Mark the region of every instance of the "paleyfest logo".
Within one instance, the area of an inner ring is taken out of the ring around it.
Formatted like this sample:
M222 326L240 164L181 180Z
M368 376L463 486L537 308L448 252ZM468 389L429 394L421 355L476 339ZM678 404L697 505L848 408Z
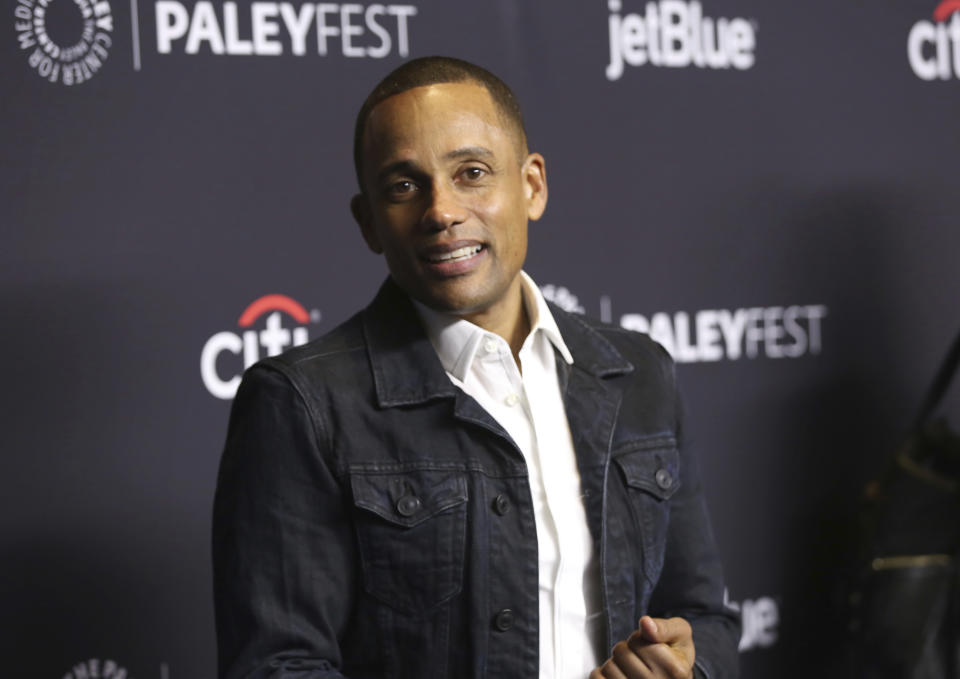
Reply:
M680 363L727 361L758 358L785 359L821 354L822 348L822 324L828 313L827 306L818 304L799 304L763 307L747 307L732 309L703 309L695 311L657 312L650 315L626 313L614 320L611 299L605 296L600 299L600 320L628 329L645 333L660 344ZM564 286L549 284L541 287L544 297L566 311L582 314L586 311L577 296Z
M233 399L239 386L242 371L257 362L261 357L261 350L265 356L275 356L292 347L304 344L309 340L308 324L320 322L321 313L316 310L309 312L299 302L285 295L269 294L255 300L241 314L237 323L240 332L224 331L216 333L207 340L201 352L200 367L202 381L209 392L219 399ZM291 329L283 325L284 315L298 324ZM262 330L256 330L257 320L266 315Z
M288 54L298 57L314 54L320 57L338 54L344 57L381 59L391 56L408 57L411 48L410 26L419 9L411 4L282 2L260 1L255 2L155 0L153 7L156 35L156 55L179 53L204 57L212 55L271 57ZM28 64L39 76L51 82L72 86L88 81L101 71L114 45L116 34L110 0L14 0L14 25L20 49L25 53ZM137 0L131 0L130 26L133 70L138 72L142 69L141 30Z
M42 77L50 82L70 86L86 82L101 70L112 46L114 27L110 3L106 0L17 0L14 10L15 23L20 49L26 52L29 65Z
M266 1L247 3L198 1L191 7L177 0L158 0L155 4L157 50L160 55L178 52L191 55L208 52L215 55L242 56L276 56L287 53L298 57L313 53L323 57L336 51L349 58L384 58L392 54L405 58L409 52L409 22L418 13L417 6L405 4L311 3L270 2Z
M919 78L930 81L941 80L960 79L960 0L943 0L933 12L933 21L921 20L914 24L909 33L907 48L909 62L913 71Z

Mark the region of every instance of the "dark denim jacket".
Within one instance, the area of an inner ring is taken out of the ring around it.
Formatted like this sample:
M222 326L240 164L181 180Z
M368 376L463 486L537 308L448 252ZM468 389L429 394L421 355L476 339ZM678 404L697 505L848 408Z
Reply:
M321 338L249 369L234 402L216 493L213 528L214 581L220 677L324 678L328 677L533 679L538 673L538 556L533 510L524 458L502 427L471 398L450 383L406 296L389 279L369 308ZM737 616L723 606L723 580L694 459L680 444L680 413L672 362L660 347L642 335L594 323L551 307L575 362L558 361L566 410L576 451L588 521L601 562L606 648L630 635L642 614L686 617L693 625L698 674L717 679L737 676Z

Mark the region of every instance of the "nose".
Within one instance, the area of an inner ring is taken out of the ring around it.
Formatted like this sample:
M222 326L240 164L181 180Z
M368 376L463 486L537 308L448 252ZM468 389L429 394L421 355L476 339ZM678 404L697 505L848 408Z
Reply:
M422 217L422 224L430 230L443 231L465 221L465 211L454 188L442 182L434 182L430 190L429 199Z

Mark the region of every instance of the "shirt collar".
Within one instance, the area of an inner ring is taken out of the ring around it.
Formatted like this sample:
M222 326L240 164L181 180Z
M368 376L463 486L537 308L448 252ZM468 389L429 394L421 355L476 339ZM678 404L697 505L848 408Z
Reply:
M490 334L478 326L455 315L436 311L427 307L416 300L412 301L423 322L428 336L445 370L458 380L464 381L481 342ZM531 324L531 330L523 345L527 346L538 332L542 332L569 365L573 363L573 358L566 344L539 288L525 272L520 271L521 287L524 306Z

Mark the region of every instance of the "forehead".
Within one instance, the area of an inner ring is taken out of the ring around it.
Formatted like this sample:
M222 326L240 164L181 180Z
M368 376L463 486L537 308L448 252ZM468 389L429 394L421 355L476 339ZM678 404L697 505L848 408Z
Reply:
M369 169L398 155L442 153L459 146L492 145L500 148L490 150L515 152L513 136L508 123L500 112L486 88L473 82L435 84L414 88L388 98L378 104L371 112L367 120L364 133L363 155Z

